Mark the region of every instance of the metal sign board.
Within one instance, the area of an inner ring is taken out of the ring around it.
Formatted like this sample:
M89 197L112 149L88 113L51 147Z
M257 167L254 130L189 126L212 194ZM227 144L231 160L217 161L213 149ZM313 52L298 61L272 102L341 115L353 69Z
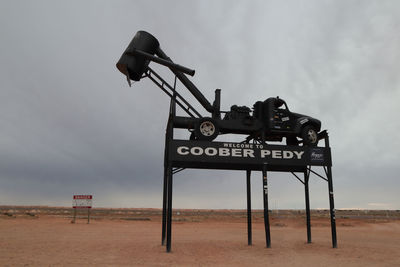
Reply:
M279 145L267 145L247 143L219 142L197 141L175 140L171 140L170 145L170 159L174 167L201 168L227 169L246 170L260 170L262 165L267 164L268 171L281 171L296 170L301 171L307 166L332 166L330 147L289 146Z
M73 208L92 208L92 202L93 196L91 195L74 195L73 198Z

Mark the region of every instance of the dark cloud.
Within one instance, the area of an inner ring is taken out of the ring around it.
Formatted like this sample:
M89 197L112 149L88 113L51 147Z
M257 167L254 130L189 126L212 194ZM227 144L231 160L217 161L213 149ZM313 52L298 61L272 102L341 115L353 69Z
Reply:
M399 208L398 194L394 191L400 184L396 176L400 139L397 134L400 128L398 119L400 94L398 71L400 38L398 34L400 5L395 1L378 2L374 1L317 1L305 2L253 1L223 2L199 1L124 1L62 2L46 1L25 2L5 1L0 12L0 87L0 204L32 204L69 205L73 193L93 193L98 206L161 207L164 136L169 99L149 81L143 80L129 88L124 78L115 68L115 63L137 30L146 30L157 36L163 48L176 62L196 69L196 76L192 79L208 99L212 100L215 88L222 88L222 107L226 110L233 104L252 106L255 101L277 95L285 99L293 110L320 118L331 135L337 208ZM174 206L191 208L245 208L245 174L241 172L201 171L190 170L177 175L174 184ZM273 208L302 208L304 204L303 186L287 174L270 174L271 201ZM313 179L311 183L311 203L314 208L328 207L326 182ZM254 206L261 209L261 178L255 172L253 180ZM163 67L153 66L171 81L173 77ZM186 131L179 131L176 137L187 138ZM179 86L184 95L192 98Z

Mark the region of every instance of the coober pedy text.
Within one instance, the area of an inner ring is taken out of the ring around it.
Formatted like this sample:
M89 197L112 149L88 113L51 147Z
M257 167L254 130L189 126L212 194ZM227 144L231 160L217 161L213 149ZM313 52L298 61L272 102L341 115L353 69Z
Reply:
M286 159L301 159L305 151L295 151L275 149L263 149L263 146L258 144L246 144L224 143L224 146L219 148L213 147L208 147L204 148L197 146L192 147L184 146L177 146L177 153L183 156L187 155L200 156L207 156L214 157L212 156L229 157L257 158L259 157L263 158Z

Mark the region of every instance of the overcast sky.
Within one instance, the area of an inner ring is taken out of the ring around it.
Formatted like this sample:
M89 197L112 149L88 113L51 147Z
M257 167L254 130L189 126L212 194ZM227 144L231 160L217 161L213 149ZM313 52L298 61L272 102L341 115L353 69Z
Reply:
M400 147L400 1L191 1L41 1L0 0L0 205L71 205L73 194L93 194L95 207L161 207L164 136L169 100L151 81L143 79L129 88L123 75L116 69L115 64L137 30L145 30L157 37L163 50L175 61L197 71L192 80L209 100L213 100L215 88L222 88L222 110L228 110L232 104L252 106L254 102L278 95L287 102L291 110L318 118L330 134L333 162L333 179L336 208L400 209L399 151ZM174 208L246 208L245 171L214 171L186 170L174 176ZM269 177L270 207L274 209L304 209L304 186L289 174L270 173ZM311 208L329 208L327 183L313 175L310 181ZM262 174L254 172L252 178L253 208L262 208ZM174 77L164 68L153 64L171 83ZM176 137L188 138L186 131L180 131ZM181 85L179 91L188 95Z

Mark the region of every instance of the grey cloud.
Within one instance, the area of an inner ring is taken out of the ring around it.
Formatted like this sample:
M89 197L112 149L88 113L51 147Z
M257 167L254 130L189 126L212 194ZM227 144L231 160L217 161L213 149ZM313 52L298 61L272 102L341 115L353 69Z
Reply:
M169 100L149 81L143 80L128 88L123 76L115 69L115 63L137 30L146 30L157 36L163 49L177 62L196 69L196 75L192 80L211 101L215 88L222 88L222 107L226 110L233 104L252 106L255 101L277 95L285 99L293 110L320 118L331 134L334 166L334 182L338 207L370 207L367 203L387 203L398 209L398 198L393 189L400 186L396 176L400 139L397 134L400 127L398 120L400 93L398 76L400 5L395 1L378 2L374 1L253 1L223 2L201 1L121 1L57 2L44 0L32 2L5 1L0 12L0 87L0 203L69 205L71 194L78 192L93 192L100 206L140 206L157 207L161 205L164 135ZM186 171L177 176L174 185L174 207L230 208L244 207L244 172ZM286 175L271 174L271 203L279 208L303 208L302 187ZM312 185L312 207L327 207L326 184L316 180ZM253 190L256 207L261 207L261 178L254 174ZM172 81L173 77L162 67L152 66ZM176 137L187 138L186 131L179 131Z

